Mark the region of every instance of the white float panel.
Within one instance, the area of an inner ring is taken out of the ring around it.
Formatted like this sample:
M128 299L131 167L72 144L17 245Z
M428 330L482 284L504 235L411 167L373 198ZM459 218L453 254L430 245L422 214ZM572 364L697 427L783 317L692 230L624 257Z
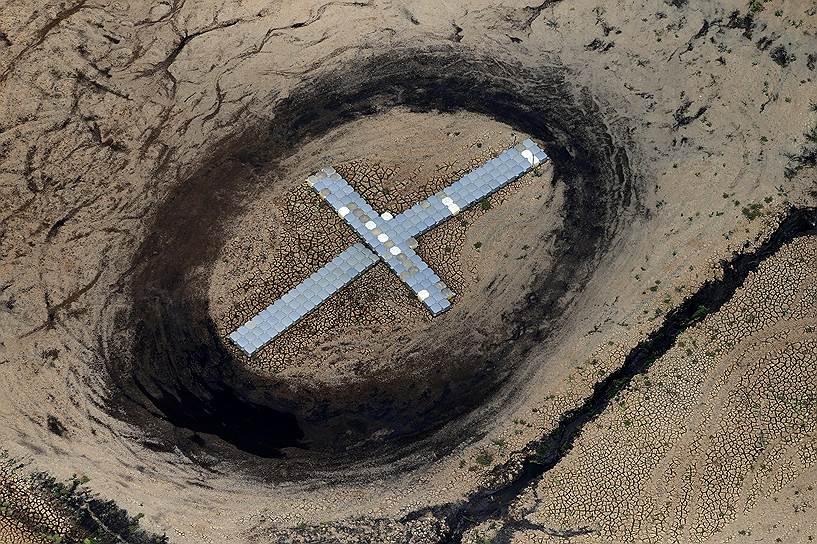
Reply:
M528 138L518 145L470 172L454 183L395 217L389 211L380 215L331 167L325 168L306 180L335 211L365 241L352 246L229 335L230 339L250 356L314 309L378 261L383 260L412 290L418 298L435 316L449 308L454 294L413 250L416 245L416 237L505 186L548 158L545 152Z
M347 249L247 322L229 335L230 339L244 351L247 355L251 355L313 310L333 294L348 284L379 260L364 244L358 243Z
M547 159L547 154L529 138L518 145L506 151L425 200L419 202L389 222L399 238L415 237L427 231L512 182L526 172Z
M370 249L394 271L403 282L407 284L435 316L449 308L454 294L415 252L409 245L407 239L398 237L391 225L392 220L383 219L333 168L327 167L308 179L309 183L320 196L336 210L347 209L351 212L342 216L343 219L363 240ZM420 297L421 292L429 296Z

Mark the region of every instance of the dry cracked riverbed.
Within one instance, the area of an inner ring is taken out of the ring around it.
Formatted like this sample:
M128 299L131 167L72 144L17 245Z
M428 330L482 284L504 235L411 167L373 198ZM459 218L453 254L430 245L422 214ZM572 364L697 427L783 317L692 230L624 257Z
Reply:
M817 8L806 2L592 1L415 2L391 1L273 3L192 1L150 3L11 0L0 11L0 542L418 542L807 542L815 537L816 446L817 241ZM399 212L525 136L545 147L552 160L419 240L419 252L459 294L453 309L432 321L385 267L377 266L251 360L223 341L224 335L356 240L303 186L304 176L333 163L379 211Z

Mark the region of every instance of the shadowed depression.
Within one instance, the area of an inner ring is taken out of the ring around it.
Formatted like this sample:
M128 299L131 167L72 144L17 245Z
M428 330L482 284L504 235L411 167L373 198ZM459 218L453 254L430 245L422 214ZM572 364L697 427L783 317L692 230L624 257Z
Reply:
M271 120L221 142L193 176L181 181L156 213L149 236L135 256L129 289L128 311L117 311L115 331L102 340L116 395L111 407L122 417L151 431L153 448L177 446L190 453L207 452L236 458L261 457L270 459L268 468L286 466L286 477L292 479L319 459L323 469L346 469L362 458L386 463L424 450L440 455L475 435L500 399L523 392L519 381L530 374L526 356L532 347L548 339L621 227L639 206L639 182L631 178L626 142L617 141L597 113L599 107L588 91L572 87L559 67L549 66L533 69L448 51L410 51L385 55L305 82L294 92L271 107ZM422 371L354 384L345 390L289 385L285 380L258 377L232 358L209 316L206 294L213 262L225 240L225 231L241 217L243 201L264 188L259 179L287 179L280 163L305 143L362 116L384 112L399 105L417 111L470 112L493 118L541 141L555 166L556 177L567 186L562 226L551 248L553 265L536 275L523 302L509 301L493 343L468 344L467 325L427 344Z

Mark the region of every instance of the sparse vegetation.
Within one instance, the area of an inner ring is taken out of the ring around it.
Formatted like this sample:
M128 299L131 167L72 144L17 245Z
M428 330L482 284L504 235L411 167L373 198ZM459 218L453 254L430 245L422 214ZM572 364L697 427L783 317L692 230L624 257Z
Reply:
M45 509L55 508L71 513L68 527L56 526L39 512L16 508L13 500L0 503L0 515L13 519L29 527L49 542L67 544L97 544L105 542L126 542L132 544L164 544L168 542L167 537L151 535L142 530L138 522L145 515L141 513L131 516L112 501L100 500L84 487L90 480L86 475L75 475L65 481L59 481L45 473L40 472L24 477L31 485L34 491L44 497L41 503ZM25 466L9 459L6 453L0 450L0 461L5 464L4 473L0 474L0 478L9 477Z
M475 457L475 462L479 465L485 467L490 465L493 463L494 457L491 453L487 451L483 451Z
M806 139L807 143L798 155L789 155L789 163L785 170L785 176L790 179L796 175L801 170L805 168L814 168L817 164L817 122L804 135ZM816 111L817 104L811 104L812 111Z
M748 3L748 9L749 13L753 15L762 11L765 9L765 4L770 0L750 0Z
M704 305L700 305L693 314L690 319L690 323L695 323L700 321L704 319L709 313L709 309Z
M747 206L742 208L742 213L748 220L752 221L762 215L762 211L764 206L762 203L752 203Z

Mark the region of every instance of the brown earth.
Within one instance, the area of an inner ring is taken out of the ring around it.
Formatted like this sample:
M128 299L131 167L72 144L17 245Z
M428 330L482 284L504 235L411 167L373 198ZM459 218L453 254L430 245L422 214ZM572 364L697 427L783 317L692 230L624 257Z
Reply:
M0 9L0 446L61 479L87 474L91 490L144 517L141 525L176 542L439 542L450 533L453 509L507 471L497 470L559 424L682 300L719 273L718 262L760 245L790 208L815 203L814 143L817 10L808 2L652 1L614 5L582 0L549 2L302 2L295 5L246 2L98 3L19 0ZM614 403L587 426L561 461L507 503L508 511L464 531L465 542L628 541L680 542L807 541L813 536L814 466L814 237L803 237L763 263L723 308L681 334L672 348L618 394ZM352 240L321 214L297 215L310 201L299 180L327 162L338 164L381 206L399 209L526 134L538 139L553 158L552 165L493 198L491 210L476 209L421 239L421 248L462 293L453 311L429 321L384 270L374 269L307 321L280 350L273 345L255 361L244 361L220 341L225 333ZM0 478L15 504L36 504L42 516L0 517L0 541L23 542L44 524L64 533L60 502L18 482L24 467ZM328 235L321 245L292 238L307 223ZM417 339L418 344L393 343L389 333ZM341 354L338 336L352 341L351 355ZM432 250L450 244L457 248L449 258ZM299 260L296 267L280 267L278 258ZM376 285L390 294L372 297Z

